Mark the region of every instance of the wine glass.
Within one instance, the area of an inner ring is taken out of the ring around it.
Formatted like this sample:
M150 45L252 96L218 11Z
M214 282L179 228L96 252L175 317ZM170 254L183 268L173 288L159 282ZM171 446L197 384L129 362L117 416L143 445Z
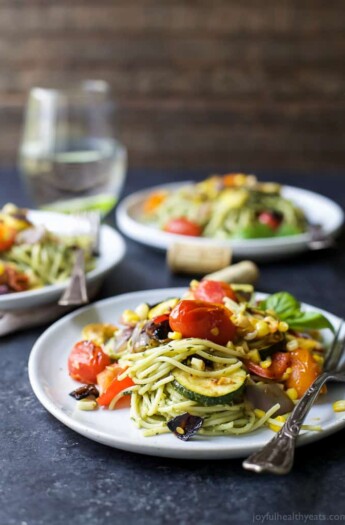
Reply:
M104 81L88 80L77 86L61 89L52 89L36 87L30 91L26 110L23 133L19 154L19 163L21 174L33 201L38 208L66 212L81 211L95 209L105 215L115 206L124 182L127 166L127 150L116 137L114 130L113 105L110 96L108 84Z

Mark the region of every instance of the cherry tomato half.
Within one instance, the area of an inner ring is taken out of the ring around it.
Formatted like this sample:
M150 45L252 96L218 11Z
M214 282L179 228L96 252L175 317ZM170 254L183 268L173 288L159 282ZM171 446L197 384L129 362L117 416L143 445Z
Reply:
M197 224L184 217L172 219L163 228L165 232L176 234L190 236L200 236L202 233L202 227Z
M223 299L227 297L237 302L236 294L228 283L222 282L209 280L201 281L193 291L194 299L214 303L223 304Z
M223 306L210 303L204 301L182 300L174 307L170 314L169 322L172 329L173 330L181 333L183 337L193 337L207 339L221 345L225 345L229 341L234 339L236 332L236 328L230 319L230 312Z
M109 356L102 351L101 347L95 344L91 341L80 341L74 345L68 359L68 368L70 376L74 379L81 382L91 384L96 383L97 375L105 369L105 367L111 364Z
M14 243L17 231L12 228L11 228L5 224L0 222L0 251L5 251L11 248L11 247Z
M97 401L100 406L108 406L111 402L115 396L124 390L134 385L133 381L129 376L120 381L118 380L118 376L124 372L124 369L115 363L114 365L108 367L99 374L97 376L97 383L100 388L101 394L97 400ZM126 399L129 400L130 396Z
M259 214L258 219L260 223L265 225L269 227L273 230L275 230L279 228L281 224L282 220L282 216L279 214L274 212L268 211L264 211Z

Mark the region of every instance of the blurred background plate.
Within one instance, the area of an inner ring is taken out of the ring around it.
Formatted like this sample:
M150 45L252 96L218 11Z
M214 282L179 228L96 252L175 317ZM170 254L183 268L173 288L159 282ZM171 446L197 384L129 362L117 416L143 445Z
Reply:
M231 246L235 257L251 258L258 260L267 260L297 254L308 250L308 244L311 240L311 233L282 237L241 240L224 240L201 237L182 236L165 232L140 221L144 202L150 193L161 190L172 190L181 187L181 183L174 183L159 186L131 194L120 203L116 211L117 223L122 232L130 238L145 245L164 250L169 248L175 242L184 242L190 244L216 246ZM292 201L302 209L310 223L321 225L324 236L333 237L340 231L344 221L344 213L341 207L330 199L314 192L290 186L282 186L282 195ZM191 184L190 180L182 184Z
M100 256L96 258L96 265L94 269L87 273L87 285L95 287L100 286L106 275L123 259L125 252L125 243L121 236L113 229L106 225L102 225L100 233ZM51 303L59 298L65 288L68 281L60 284L51 285L36 289L27 291L8 294L0 296L0 310L14 310L34 307L45 304ZM82 221L77 221L74 217L53 212L35 211L29 211L28 218L35 224L43 224L48 230L61 235L68 233L80 224L82 233Z

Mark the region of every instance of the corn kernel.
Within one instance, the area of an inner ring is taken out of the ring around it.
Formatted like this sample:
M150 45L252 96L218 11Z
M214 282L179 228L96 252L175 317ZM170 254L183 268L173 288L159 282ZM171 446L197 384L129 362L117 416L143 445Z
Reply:
M146 303L142 303L136 307L135 312L138 316L139 316L140 320L146 320L148 316L149 310L149 305Z
M257 335L260 339L261 338L269 334L270 332L270 328L268 324L264 321L259 321L256 325Z
M190 283L190 289L193 290L199 285L199 281L194 279L194 281L193 279Z
M236 318L234 320L236 325L240 327L240 328L249 329L249 327L252 328L252 326L249 320L245 315L241 314L238 315L234 317Z
M250 340L248 341L255 339L257 336L257 331L255 330L252 332L247 333L244 337L245 340Z
M174 331L173 332L169 332L168 334L168 338L174 340L178 340L182 339L182 334L180 332Z
M195 369L195 370L204 371L206 366L204 361L202 359L196 358L193 357L191 360L191 367Z
M294 351L298 349L299 345L297 339L292 339L287 343L286 347L288 351Z
M265 416L265 412L264 411L259 409L255 409L254 411L255 415L259 418L261 418Z
M282 425L276 425L270 422L269 427L272 431L277 432L280 430ZM278 417L274 418L275 421L283 423L287 420L286 419L284 416L276 416Z
M136 324L140 319L137 313L134 311L127 309L122 313L122 315L121 319L124 324Z
M258 351L259 350L252 350L248 352L248 358L255 363L259 363L260 361L260 355Z
M184 429L181 427L177 427L176 430L177 433L181 435L184 435L185 433Z
M268 323L269 327L271 333L275 333L278 330L279 322L277 319L272 316L267 316L264 318L264 322Z
M272 361L271 357L267 357L265 360L260 362L260 366L265 369L269 368L271 366L272 362Z
M77 401L77 407L79 410L88 411L92 411L97 409L98 408L98 404L96 400L94 399L87 398Z
M291 400L294 401L298 399L298 394L296 389L294 388L290 388L286 390L286 393Z
M278 323L278 329L280 332L284 332L288 331L289 327L288 323L287 323L283 321L282 321Z
M317 364L318 363L321 367L324 365L324 361L325 361L324 357L318 354L314 353L313 354L313 358Z
M286 381L290 376L292 372L292 368L290 367L288 367L285 371L281 379L282 381Z
M335 402L334 402L332 406L334 411L336 412L340 412L345 411L345 400L339 400Z
M321 348L321 347L320 343L319 343L313 339L299 338L295 339L297 340L300 348L303 348L308 350L312 350Z

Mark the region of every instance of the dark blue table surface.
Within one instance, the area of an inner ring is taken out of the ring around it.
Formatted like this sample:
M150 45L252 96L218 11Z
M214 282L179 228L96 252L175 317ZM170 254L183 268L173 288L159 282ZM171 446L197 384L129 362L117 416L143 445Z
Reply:
M97 444L75 433L53 418L39 403L32 392L27 375L27 361L32 345L46 327L42 327L2 338L0 342L0 363L1 369L0 392L2 411L0 418L0 525L125 524L177 524L279 523L326 523L332 521L330 515L345 513L345 430L311 445L297 449L294 471L287 477L259 476L243 471L240 460L214 461L183 461L137 455ZM344 236L340 236L338 250L305 254L296 258L262 265L258 289L268 292L287 289L304 301L316 305L341 316L345 316L345 257ZM107 279L98 298L135 290L188 285L189 277L172 275L166 267L164 254L127 240L127 253L125 259ZM275 180L319 192L332 198L345 208L345 173L308 174L267 172L259 174L262 179ZM124 194L158 183L202 177L208 172L161 171L138 170L129 172ZM30 204L15 171L3 169L0 173L0 205L12 200L21 206Z

